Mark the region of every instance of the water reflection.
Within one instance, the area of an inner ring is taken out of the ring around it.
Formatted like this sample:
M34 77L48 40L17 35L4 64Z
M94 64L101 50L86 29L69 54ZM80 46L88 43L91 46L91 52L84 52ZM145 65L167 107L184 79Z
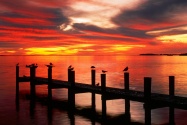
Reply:
M67 68L70 64L75 67L76 77L76 82L81 82L91 84L91 71L90 66L94 65L96 68L96 83L100 82L100 78L101 70L106 70L108 71L106 75L107 82L107 86L119 88L124 88L123 79L123 71L124 67L129 66L130 78L130 89L139 90L143 90L143 77L148 76L153 77L153 92L168 93L168 76L172 75L176 76L176 95L187 96L186 89L187 91L187 84L186 80L187 70L187 61L186 57L182 57L174 56L170 57L166 56L145 57L137 56L128 56L124 57L112 56L105 57L101 56L90 57L84 56L81 57L75 56L68 57L62 56L8 56L1 59L0 72L0 84L0 95L1 99L0 106L3 107L8 107L6 108L1 108L2 114L8 110L10 113L14 104L15 92L15 73L14 71L16 63L20 62L20 76L29 75L29 70L25 68L25 64L37 63L39 67L37 68L36 73L37 76L47 77L47 69L45 65L51 62L56 66L53 69L53 78L58 79L67 80ZM49 109L46 105L40 104L36 101L35 103L34 110L31 110L33 106L27 107L33 103L28 102L30 101L25 101L22 99L15 103L17 104L15 108L16 108L20 116L17 120L18 123L22 123L27 124L32 122L37 123L42 123L45 121L46 124L73 124L77 125L81 124L98 124L102 123L96 118L96 123L92 122L92 120L87 118L80 115L74 115L74 119L69 118L66 110L60 110L55 108ZM107 101L107 113L111 115L112 118L119 115L124 113L124 100L114 100L110 101ZM131 117L133 121L144 122L144 112L142 104L135 102L131 101ZM168 108L161 108L163 109L153 110L152 113L152 122L157 124L164 123L168 122ZM76 95L76 104L82 107L91 106L91 94L86 93ZM57 90L53 90L53 97L57 100L67 100L67 89L59 89ZM180 125L184 124L187 115L185 111L177 110L176 113L176 123L180 124ZM37 86L36 91L37 95L40 94L45 95L47 92L47 86ZM96 108L97 112L101 112L101 96L96 94ZM20 91L29 91L29 84L25 83L20 85ZM34 118L30 121L30 116ZM23 115L26 118L23 121ZM63 105L59 106L63 109ZM9 117L1 117L7 119Z
M69 108L68 101L61 100L57 99L53 99L51 103L48 103L47 99L47 95L41 95L39 94L37 95L35 100L32 100L29 94L30 93L21 93L21 100L25 99L29 101L30 101L30 109L29 114L30 112L30 118L34 120L37 116L40 109L37 108L38 106L38 104L44 106L47 110L47 114L48 124L51 125L55 123L53 123L54 119L54 115L55 117L54 111L57 109L61 112L67 111L69 122L71 125L75 125L76 123L76 118L79 117L80 116L89 120L90 122L90 124L95 125L99 123L105 125L105 124L112 125L118 123L116 124L121 125L125 123L129 123L127 114L123 113L117 115L113 115L107 114L106 120L103 120L101 115L101 111L99 111L93 112L93 109L89 106L76 105L76 107L75 112L70 111L68 110ZM133 124L138 125L141 123L131 121ZM59 115L62 117L65 117L63 116ZM37 103L37 107L36 106ZM76 117L75 116L76 114ZM122 121L124 122L121 122Z

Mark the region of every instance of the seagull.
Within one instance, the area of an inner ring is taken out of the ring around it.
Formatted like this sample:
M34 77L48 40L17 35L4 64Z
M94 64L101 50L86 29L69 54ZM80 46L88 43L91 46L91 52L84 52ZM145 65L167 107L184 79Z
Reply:
M19 66L19 63L17 63L16 66Z
M68 69L72 70L70 71L74 70L74 67L72 67Z
M71 65L67 68L70 69L72 68L72 65Z
M91 66L91 68L95 68L95 66Z
M102 70L102 73L106 73L108 71Z
M53 64L50 62L49 64L52 66Z
M128 71L128 66L123 70L124 71Z
M26 65L27 68L31 66L32 65Z
M96 86L99 86L99 83L97 83Z

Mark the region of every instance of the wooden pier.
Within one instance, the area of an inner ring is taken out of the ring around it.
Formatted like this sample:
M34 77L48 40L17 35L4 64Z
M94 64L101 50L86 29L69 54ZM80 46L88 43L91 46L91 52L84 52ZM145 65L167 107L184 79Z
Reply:
M130 101L133 101L142 102L145 113L145 125L151 125L151 110L154 109L165 107L169 107L169 124L171 125L175 125L174 110L176 108L187 110L187 97L183 97L175 96L175 77L173 76L169 76L169 95L165 94L153 93L151 91L151 77L144 77L144 91L140 91L130 90L129 87L129 72L124 72L124 89L118 88L107 87L106 84L106 74L104 73L101 74L101 86L96 86L95 81L96 77L95 73L96 73L94 68L91 69L91 84L79 83L75 82L75 71L71 69L67 69L68 76L68 80L66 81L54 79L52 77L52 71L53 65L46 65L48 69L48 78L38 77L36 77L36 70L38 66L34 64L30 64L32 65L25 66L30 69L30 76L26 76L20 77L19 74L19 65L16 65L16 99L19 98L19 83L22 82L30 82L30 94L32 98L30 99L34 99L36 95L36 91L35 89L36 85L48 85L48 97L49 105L52 98L52 89L63 88L67 88L68 90L68 99L69 111L73 113L75 108L75 94L84 93L88 92L92 94L91 96L92 98L91 102L92 112L95 113L96 111L95 94L99 94L101 95L102 105L102 117L103 123L106 119L107 109L106 102L107 100L120 99L125 99L125 111L126 117L130 123L131 118L130 111Z

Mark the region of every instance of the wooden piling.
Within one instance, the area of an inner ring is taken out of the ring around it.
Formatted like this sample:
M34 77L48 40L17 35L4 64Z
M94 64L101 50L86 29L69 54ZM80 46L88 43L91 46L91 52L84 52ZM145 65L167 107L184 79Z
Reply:
M131 118L130 111L130 101L127 97L125 100L125 114L127 122L128 123L129 123ZM124 87L125 91L128 91L129 89L129 73L128 72L124 72Z
M70 87L68 89L68 101L70 108L69 106L69 111L72 113L74 113L75 109L75 71L69 70L68 71L68 79L69 81L68 82L70 83Z
M71 69L68 68L68 82L70 85L71 79ZM70 101L70 93L71 95L70 86L68 89L68 104Z
M151 125L151 78L149 77L144 77L144 96L145 102L144 106L145 112L145 125Z
M125 86L124 84L125 90L129 90L129 74L130 73L126 72L124 74L124 82Z
M92 92L92 98L91 96L92 99L92 103L91 101L92 105L91 103L92 111L95 117L96 107L95 96L95 92ZM95 69L92 69L91 72L91 82L92 86L95 86L95 76L96 72Z
M48 65L47 68L48 66L48 98L50 102L52 99L52 65Z
M107 111L106 106L106 74L101 74L101 89L102 97L101 95L102 103L102 117L103 123L106 119L106 109Z
M172 99L175 95L175 77L173 76L169 76L169 95ZM175 119L174 114L175 116L174 110L174 106L171 105L169 108L169 124L171 125L175 125Z
M16 103L16 110L19 111L19 65L16 65L16 101L15 99Z
M16 103L19 99L19 65L16 65Z
M36 68L39 67L34 64L32 64L28 66L30 69L30 91L31 99L34 99L36 95L36 91L35 84L34 80L36 76ZM27 66L26 65L26 67L27 67Z
M31 66L30 69L30 93L31 97L35 97L35 87L34 83L35 73L35 68Z

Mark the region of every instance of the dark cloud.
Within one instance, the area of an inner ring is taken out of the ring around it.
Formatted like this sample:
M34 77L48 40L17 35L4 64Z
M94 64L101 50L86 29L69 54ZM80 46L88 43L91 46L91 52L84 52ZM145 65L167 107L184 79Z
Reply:
M33 19L37 19L38 17L33 17L33 15L29 15L25 16L25 15L18 14L15 12L11 12L1 13L0 16L2 17L6 17L4 18L8 17L12 19L12 21L2 20L0 20L0 25L5 26L9 26L23 28L34 28L43 29L41 28L46 29L46 28L49 29L58 29L56 28L59 24L60 25L64 23L68 23L69 21L69 19L62 14L63 13L59 11L61 10L57 8L54 9L53 7L53 9L49 8L50 9L44 8L43 11L44 15L45 14L51 13L53 15L52 17L44 18L39 18L41 20L47 21L52 23L52 25L48 25L37 23L36 23L32 25L28 25L27 22L13 22L14 18L18 18L22 19L26 18L31 20L32 21Z
M127 28L120 27L116 29L117 33L118 33L128 36L139 38L154 38L151 36L146 34L147 31L143 30L140 30L128 28Z
M105 33L111 35L109 34L113 35L117 34L120 35L133 37L140 38L153 38L153 37L145 33L147 32L143 30L140 30L134 29L121 27L115 28L105 28L107 29L101 28L93 25L77 24L79 23L73 25L73 26L76 30L87 31L91 31L101 33Z
M64 16L64 15L61 10L60 8L43 8L43 13L47 15L49 13L50 13L54 16L53 17L47 18L45 19L53 23L54 25L55 23L55 27L56 26L60 25L64 23L69 23L69 21L68 17Z
M84 36L80 36L80 38L84 38L94 40L112 40L117 41L130 42L138 42L138 40L131 38L124 38L116 37L108 36L104 36L100 35L102 36L88 35L82 35Z
M22 47L22 44L20 44L14 41L2 41L4 42L0 41L0 48L18 48Z
M100 32L104 33L107 31L104 29L93 25L89 25L81 23L75 23L73 26L75 29L85 31L89 31Z
M26 37L22 37L25 38L32 39L38 41L52 40L56 40L60 38L56 37L47 37L33 36L24 36Z
M136 9L132 10L126 10L117 16L112 19L116 24L121 25L121 24L126 25L134 23L141 23L147 25L155 23L171 21L169 20L178 13L182 12L186 12L184 11L187 10L186 5L187 7L187 0L149 0L143 4L139 5Z
M9 12L4 12L0 14L2 17L6 17L15 18L27 18L29 16L25 15L21 14L22 13Z

